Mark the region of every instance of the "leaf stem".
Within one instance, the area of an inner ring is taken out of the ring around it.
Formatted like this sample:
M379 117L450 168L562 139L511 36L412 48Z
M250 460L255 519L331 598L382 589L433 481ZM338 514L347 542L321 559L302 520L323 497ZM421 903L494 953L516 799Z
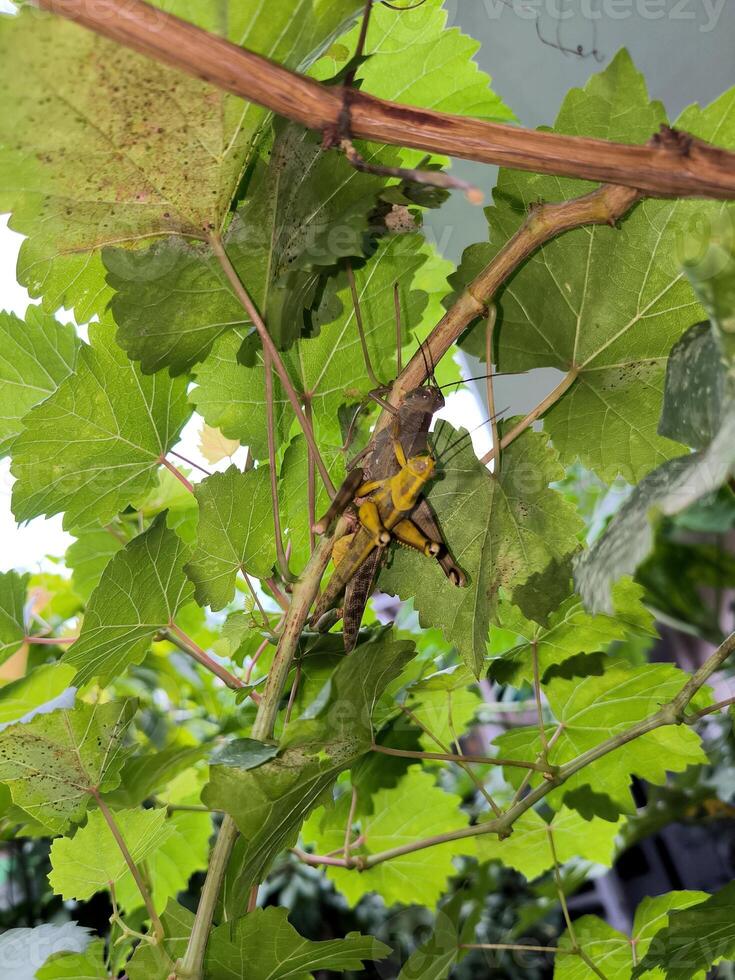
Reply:
M218 260L235 294L250 318L259 336L264 352L268 353L275 368L294 412L300 424L307 442L313 453L318 470L330 497L334 496L335 490L316 443L313 430L304 413L300 400L278 350L270 335L264 322L232 263L219 235L212 235L209 240L214 254Z
M157 913L150 894L143 880L140 870L135 863L113 815L96 787L92 787L90 790L119 848L143 900L151 922L154 935L159 944L163 939L164 931L160 919Z
M184 632L175 623L171 622L168 627L161 631L164 638L220 679L232 690L238 690L246 686L244 682L231 673L223 666L211 657ZM249 696L253 697L256 693L251 691ZM252 699L257 700L257 695Z
M556 770L539 763L493 757L488 757L479 755L430 752L398 749L373 743L370 750L386 755L421 760L430 760L460 763L460 762L485 765L509 766L536 771L553 775Z
M497 450L495 457L496 461L493 472L497 476L500 472L499 429L494 392L493 373L493 343L494 331L497 320L497 305L493 303L490 307L486 325L486 364L487 368L486 389L486 397L491 428L493 450Z
M186 464L200 471L206 476L212 476L212 472L199 464L184 456L175 450L170 450L171 455L175 456Z
M78 636L62 637L36 636L25 636L22 642L33 645L56 645L60 646L73 644L78 638Z
M169 470L172 474L189 492L194 493L194 485L167 459L165 455L161 455L158 460L165 468Z
M575 382L578 376L578 372L576 368L569 370L560 383L506 434L481 458L481 462L485 465L498 456L500 452L508 446L523 433L563 396Z
M273 360L268 348L264 348L264 369L266 412L266 424L272 511L273 515L275 544L278 566L285 581L290 583L293 579L284 550L280 514L278 491L278 475L276 459L273 384Z

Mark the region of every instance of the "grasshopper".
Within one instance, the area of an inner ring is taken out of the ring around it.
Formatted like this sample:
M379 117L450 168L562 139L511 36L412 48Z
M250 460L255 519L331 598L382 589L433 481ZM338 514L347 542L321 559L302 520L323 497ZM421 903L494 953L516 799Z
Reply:
M317 533L324 533L335 518L356 502L355 531L336 542L334 552L335 570L315 609L312 622L317 623L345 591L345 598L342 611L345 647L349 652L355 645L364 609L385 550L393 538L405 546L411 547L438 561L448 578L458 587L466 584L465 576L449 554L432 511L422 494L435 472L436 462L429 450L428 433L433 415L445 404L439 387L428 385L410 391L394 416L391 426L378 432L365 464L352 468L326 514L315 526Z

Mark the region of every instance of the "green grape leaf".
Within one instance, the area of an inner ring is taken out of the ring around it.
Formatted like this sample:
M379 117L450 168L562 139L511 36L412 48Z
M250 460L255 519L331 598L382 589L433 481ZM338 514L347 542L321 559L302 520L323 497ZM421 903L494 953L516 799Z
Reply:
M108 244L135 244L160 234L181 234L197 238L221 229L256 138L269 112L64 20L33 10L0 20L0 76L8 109L0 125L0 211L14 211L10 226L28 237L21 250L18 276L34 297L42 294L49 310L75 307L80 322L104 311L111 292L106 285L99 250ZM213 6L175 0L165 9L292 68L307 68L328 41L360 7L359 0L324 3L313 0L273 0L257 10L227 1Z
M667 980L690 980L703 978L712 966L721 961L735 959L735 881L709 897L694 893L699 901L679 905L673 904L662 912L668 913L668 923L659 931L652 946L642 954L632 973L633 979L665 976Z
M697 228L715 219L728 205L685 200L646 200L625 218L620 229L598 226L575 229L548 243L513 275L500 296L499 369L519 372L544 366L577 373L574 385L544 416L544 425L566 466L578 458L609 483L620 472L631 483L683 450L679 445L657 434L666 361L670 349L688 326L702 318L702 310L681 268L679 241L697 235ZM623 50L600 75L593 76L583 90L573 89L566 97L555 126L556 132L643 144L665 120L663 106L649 100L643 79ZM463 285L492 258L524 221L529 207L540 200L559 201L589 192L590 183L501 169L495 196L496 205L488 211L491 245L474 246L465 256L456 281ZM676 128L727 147L735 145L734 89L705 109L693 106L677 121ZM462 346L484 357L484 328L477 327Z
M342 445L337 419L340 405L360 401L374 386L366 373L350 290L343 273L330 282L328 289L338 308L329 322L321 324L318 336L301 340L282 356L297 391L308 398L320 445ZM443 273L443 265L419 234L402 234L381 240L374 255L354 273L372 367L380 380L387 382L395 375L396 328L393 285L398 282L405 342L408 328L419 328L428 304L425 291L413 287L413 277L428 265ZM193 371L197 386L190 396L196 409L210 425L216 426L229 438L235 438L249 447L257 459L267 458L264 368L260 349L248 350L249 367L236 361L243 334L233 330L217 342L207 360ZM293 416L286 396L274 378L274 403L276 430L282 437L288 433Z
M198 484L195 491L199 512L196 546L184 570L194 586L196 601L203 606L208 605L214 610L221 610L234 598L238 571L263 580L271 575L274 562L274 526L269 467L263 466L242 473L233 463L225 472L212 475Z
M79 637L64 655L64 661L78 668L77 683L81 686L96 676L103 685L117 676L128 666L142 661L156 632L170 625L181 608L191 598L192 588L184 575L183 566L190 553L175 533L166 527L165 515L159 515L148 530L134 539L110 561L89 601Z
M164 939L162 943L140 943L136 948L133 956L126 965L126 970L129 980L167 980L175 969L176 962L185 954L195 915L171 898L165 911L160 917L164 932Z
M278 123L267 166L259 162L247 186L247 197L227 231L223 246L279 347L286 348L305 330L304 312L319 302L318 289L323 271L345 257L362 257L369 248L369 217L386 182L383 177L357 172L340 151L324 151L319 136L293 123ZM118 341L147 374L166 367L178 374L205 358L215 340L231 328L251 322L228 282L216 254L207 247L172 238L136 253L118 249L106 249L103 258L108 270L108 282L116 291L111 304L118 327Z
M559 865L575 857L611 867L615 857L615 839L621 828L621 822L614 823L597 818L587 821L574 810L563 806L548 823L533 810L526 811L515 823L510 837L502 841L492 835L482 835L477 838L477 849L480 860L497 860L506 866L515 868L530 881L554 867L554 861L550 842L552 838Z
M218 926L212 933L207 948L205 975L208 980L240 980L243 975L243 963L247 961L247 975L250 980L313 980L315 970L342 973L348 970L361 970L367 961L382 960L390 954L390 948L373 937L351 932L345 938L315 942L302 938L289 922L286 908L258 909L229 923Z
M707 897L705 893L694 891L674 891L659 896L645 898L637 908L631 937L623 934L595 916L585 916L575 921L575 934L580 945L589 958L598 966L608 980L630 980L636 963L645 958L652 944L657 948L661 931L665 926L668 913L673 910L681 910L697 904ZM587 980L589 969L582 959L569 954L574 946L566 930L559 939L559 947L566 955L557 956L553 980ZM685 975L692 980L704 980L704 973L698 972ZM657 970L647 976L663 980L664 973Z
M20 648L24 641L26 632L24 620L24 609L30 574L21 574L12 570L0 574L0 662L4 662Z
M6 684L0 688L0 724L7 724L17 721L35 709L53 700L69 687L75 674L74 668L64 664L48 664L37 667L24 676L15 681Z
M467 826L467 817L460 808L461 798L436 787L432 775L413 765L396 787L379 790L372 799L373 813L361 816L361 833L366 843L353 851L357 855L368 857L410 842ZM433 908L446 889L446 880L456 872L451 859L457 854L475 854L475 841L469 840L446 843L395 857L361 872L329 866L325 871L353 908L364 895L377 891L388 907L397 903L426 905ZM318 841L318 848L326 847L327 851L344 843L344 821L340 828ZM333 843L341 834L340 844Z
M78 531L76 539L67 549L64 560L67 567L72 570L72 579L75 591L83 600L88 600L97 586L104 571L110 561L125 545L124 535L118 535L113 528L91 527L85 530Z
M503 453L500 477L496 478L477 460L466 432L457 433L445 422L436 426L433 441L441 473L426 494L452 555L468 576L468 586L460 590L448 581L437 564L406 548L395 551L391 566L380 574L379 587L404 599L414 597L422 626L440 626L447 640L456 645L466 665L478 677L484 662L489 625L496 612L499 588L511 588L578 547L577 535L582 525L572 505L547 486L564 474L545 436L528 430Z
M397 676L413 654L413 644L405 642L379 642L360 645L349 657L342 660L323 690L300 718L290 723L281 742L281 751L277 757L255 768L239 769L226 765L212 765L210 779L202 794L202 801L212 809L222 809L233 817L242 835L244 844L239 859L236 894L241 897L254 883L262 880L273 859L281 850L295 843L302 822L330 791L339 773L348 768L369 749L372 742L371 712L382 691Z
M672 517L717 490L735 474L735 345L729 332L735 310L725 308L732 299L732 279L735 268L735 232L730 232L726 248L715 239L707 254L711 258L705 265L712 275L706 284L691 270L697 288L720 319L712 321L710 326L697 324L687 332L671 353L666 379L666 393L661 428L687 440L699 451L681 459L672 460L655 470L638 485L603 534L579 560L575 572L577 587L589 609L609 611L611 586L621 575L632 573L653 548L655 527L662 517ZM712 251L717 253L718 269L713 269Z
M418 723L428 730L421 733L421 747L427 751L436 751L441 742L442 751L455 751L450 748L468 728L478 708L483 702L474 682L474 677L465 666L432 674L410 688L406 705Z
M75 329L70 325L62 325L53 317L43 313L31 305L26 312L25 322L12 314L0 311L0 457L8 453L14 439L22 429L21 421L30 409L53 393L64 379L73 372L79 345Z
M213 831L211 818L208 813L187 812L175 812L164 824L167 836L157 844L156 849L149 852L145 859L147 877L151 884L150 890L154 906L158 911L165 909L169 900L175 898L178 893L185 890L191 874L206 869L209 855L209 841ZM130 911L143 905L143 901L131 874L127 874L116 883L116 895L120 906Z
M86 825L77 830L73 838L61 837L54 840L50 850L51 871L48 877L52 890L66 900L85 900L112 883L116 886L131 874L117 841L102 812L95 810L90 812ZM134 862L139 864L164 845L173 831L171 823L166 820L166 809L119 810L112 816Z
M138 755L130 756L126 759L121 772L120 784L113 792L106 794L107 803L114 808L130 808L140 805L150 797L164 793L168 783L206 757L209 748L206 744L177 746L153 752L148 751Z
M103 939L91 941L84 952L78 953L62 952L52 954L35 974L36 980L109 980L110 976L105 964L105 944Z
M603 674L567 679L559 677L544 685L544 692L557 723L547 728L547 739L557 736L549 751L549 761L554 765L562 765L653 714L682 689L689 675L670 664L648 664L636 668L623 661L608 661ZM659 786L665 783L667 772L682 772L690 765L707 762L698 734L688 726L663 726L647 733L592 762L545 798L554 806L560 806L564 797L573 806L573 791L588 785L597 793L606 794L621 812L634 812L634 806L629 787L633 773ZM542 751L537 728L519 728L500 736L495 742L501 757L534 761ZM517 769L506 769L506 777L517 785L522 777ZM711 695L707 691L699 693L697 702L709 703ZM540 778L534 775L530 785L536 785Z
M82 821L94 791L106 792L118 785L125 756L122 740L137 708L133 700L95 705L80 703L72 710L63 709L36 716L28 724L17 724L0 731L0 781L8 785L14 803L52 832L61 833L72 823Z
M156 484L156 473L162 458L174 444L191 411L186 399L186 381L165 376L143 377L114 343L109 323L90 325L90 344L80 348L75 373L64 380L51 396L30 411L24 420L24 429L14 442L12 474L18 479L13 489L13 511L18 522L43 514L50 516L65 510L64 527L68 529L110 520L121 510Z
M632 636L657 637L653 617L642 603L644 589L629 578L615 584L613 604L615 611L613 615L587 613L580 599L572 594L550 615L548 625L544 627L525 618L517 608L507 603L501 604L497 630L491 628L491 645L494 635L506 631L516 639L512 646L496 653L497 658L508 661L512 672L503 674L504 681L518 688L525 682L534 683L533 649L535 645L538 660L539 674L541 678L550 666L563 663L570 658L582 653L592 653L606 650L612 642Z

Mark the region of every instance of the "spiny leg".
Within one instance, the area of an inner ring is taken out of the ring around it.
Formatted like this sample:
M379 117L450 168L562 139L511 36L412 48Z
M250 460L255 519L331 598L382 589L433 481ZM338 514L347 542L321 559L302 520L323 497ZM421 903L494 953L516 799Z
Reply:
M392 529L394 535L401 543L421 552L426 556L436 558L440 553L443 545L439 542L433 541L426 537L420 529L410 519L406 518L397 523Z

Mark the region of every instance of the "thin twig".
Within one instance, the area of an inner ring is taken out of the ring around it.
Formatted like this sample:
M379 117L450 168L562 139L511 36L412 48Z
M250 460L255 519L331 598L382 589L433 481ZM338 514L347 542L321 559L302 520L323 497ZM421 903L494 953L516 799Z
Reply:
M263 618L263 627L272 635L274 635L274 631L270 624L270 619L262 604L255 588L248 574L241 570L245 582L250 592L256 606Z
M386 177L395 178L420 184L449 190L454 189L462 190L470 204L481 205L484 200L484 194L479 188L469 182L442 171L416 168L406 168L376 164L367 161L359 152L349 138L343 137L339 142L340 147L350 164L358 171Z
M301 678L302 670L300 662L296 667L294 679L290 693L284 718L284 728L289 724L293 708L297 694Z
M493 380L494 376L493 365L493 341L498 309L494 302L490 307L486 323L486 363L487 367L486 386L486 395L491 426L492 444L493 449L499 446L499 434L498 421L496 412ZM496 476L500 474L501 456L499 450L494 460L496 460L493 471Z
M239 690L246 686L244 682L231 673L208 654L172 621L168 627L161 631L163 637L225 683L226 686L233 690ZM255 692L249 692L249 696L255 701L259 701L259 695Z
M541 750L542 762L547 769L549 762L548 757L549 746L547 738L543 716L543 710L540 679L538 651L538 641L533 639L531 645L532 658L534 681L534 694L536 706L539 736L542 748Z
M138 866L133 859L122 834L112 813L96 787L89 789L120 850L126 864L140 893L152 924L153 933L157 941L161 942L164 937L164 930L160 919L157 913L150 894L144 882Z
M261 643L255 652L246 670L245 679L246 684L250 684L253 671L259 659L270 644L270 640L266 637Z
M554 770L545 768L542 764L517 760L468 754L440 753L399 749L374 743L371 746L371 750L386 755L421 760L455 762L455 763L464 762L470 764L493 765L505 767L509 766L541 772L548 772L553 775Z
M278 475L276 459L273 388L273 364L272 357L268 348L264 347L263 353L265 386L266 416L266 424L272 509L274 526L274 537L278 566L285 581L289 582L293 580L284 551L280 515L278 491Z
M159 458L159 462L167 469L171 472L174 477L188 490L193 494L194 492L194 486L163 454Z
M315 473L315 462L313 454L307 444L307 496L308 518L309 548L309 554L313 553L315 537L314 528L316 521L316 496ZM313 420L311 406L311 398L305 398L304 405L305 413L310 424L313 424Z
M352 827L354 823L358 799L358 793L356 787L352 786L351 799L345 831L343 850L344 860L346 864L350 862L350 851L352 835Z
M569 371L554 389L543 399L505 435L481 458L481 462L486 465L498 456L500 452L514 441L555 404L556 404L575 382L578 376L578 371L574 369Z
M576 951L563 949L555 946L540 946L517 944L491 943L464 943L459 946L460 949L473 950L482 950L513 951L546 953L558 955L577 955Z
M69 645L74 643L80 637L76 636L64 637L32 636L26 635L23 639L23 643L34 645Z
M289 607L289 601L279 587L273 577L270 577L263 580L272 593L275 600L283 611L286 612Z
M175 450L171 449L170 453L188 465L200 471L206 476L211 476L212 472L195 462L184 456Z
M346 264L346 272L352 298L356 325L360 342L366 372L372 384L377 388L385 387L377 377L373 369L365 333L360 304L355 281L354 274L351 263L348 260Z
M317 467L330 497L334 496L335 490L326 467L319 452L313 431L306 418L298 395L277 349L260 314L241 280L228 255L220 235L212 235L209 240L214 254L221 266L235 294L251 320L259 336L264 352L268 351L290 403L314 456Z
M700 710L686 718L687 723L692 724L701 719L712 714L735 705L735 696L722 700L710 706Z

